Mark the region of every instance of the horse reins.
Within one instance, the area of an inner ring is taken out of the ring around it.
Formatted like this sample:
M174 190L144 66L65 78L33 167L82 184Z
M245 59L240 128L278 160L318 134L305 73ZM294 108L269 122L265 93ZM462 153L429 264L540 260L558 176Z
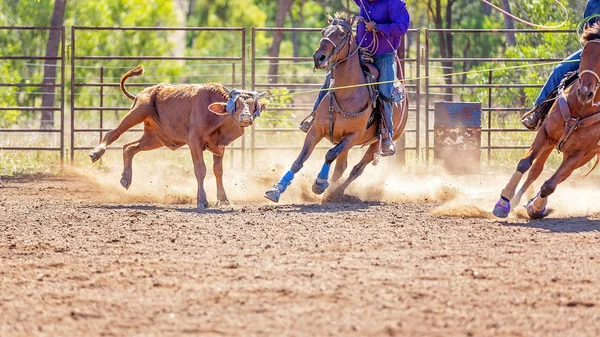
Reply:
M600 122L600 110L591 115L584 117L580 117L584 110L587 104L583 104L577 118L574 118L571 114L566 96L564 94L564 89L559 87L558 94L558 100L559 110L565 122L565 130L557 146L557 150L560 152L571 135L576 129L589 126ZM597 82L593 90L591 106L596 107L600 106L600 101L595 103L593 101L600 86L600 77L594 70L584 70L579 73L579 84L581 86L582 76L586 74L590 74L596 78ZM600 43L600 40L592 40L588 42Z

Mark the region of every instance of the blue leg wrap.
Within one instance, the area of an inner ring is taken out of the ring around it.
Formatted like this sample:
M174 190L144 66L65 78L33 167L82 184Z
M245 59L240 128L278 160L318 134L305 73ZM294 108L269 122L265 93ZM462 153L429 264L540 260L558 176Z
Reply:
M286 172L286 173L280 180L277 184L281 186L280 192L283 193L290 184L294 177L294 173L290 170Z
M321 170L318 175L318 178L324 180L328 180L330 168L331 166L330 164L324 163Z

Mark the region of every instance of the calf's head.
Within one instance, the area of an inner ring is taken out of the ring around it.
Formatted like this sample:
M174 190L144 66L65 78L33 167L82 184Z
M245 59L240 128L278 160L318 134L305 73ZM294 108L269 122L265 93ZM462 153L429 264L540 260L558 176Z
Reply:
M229 92L230 98L226 103L222 102L211 103L208 108L212 112L219 115L230 115L237 124L241 127L251 126L255 118L259 117L261 112L266 108L266 103L261 103L259 99L265 95L265 93L252 92L233 89Z

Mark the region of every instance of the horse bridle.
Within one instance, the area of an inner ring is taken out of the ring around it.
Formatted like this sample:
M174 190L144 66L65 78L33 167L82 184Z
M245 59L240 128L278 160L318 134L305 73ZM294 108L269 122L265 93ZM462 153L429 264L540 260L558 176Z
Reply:
M600 77L595 71L591 70L584 70L579 73L579 83L581 86L582 77L584 74L588 74L588 73L592 75L596 78L597 82L595 87L593 90L592 101L591 106L596 107L600 106L600 101L594 103L593 100L595 98L596 94L597 91L600 86ZM586 42L586 47L588 43L600 43L600 39L594 39L596 40L591 40Z
M351 37L353 36L352 32L352 28L350 24L344 20L338 19L334 19L329 26L334 26L339 25L343 27L347 30L347 33L343 40L338 44L329 38L333 32L328 35L323 37L320 41L326 41L332 44L334 48L333 52L329 58L329 65L327 71L334 67L338 64L343 62L350 58L358 49L358 45L354 52L350 53ZM330 61L342 51L346 44L348 45L348 54L344 59L334 62Z

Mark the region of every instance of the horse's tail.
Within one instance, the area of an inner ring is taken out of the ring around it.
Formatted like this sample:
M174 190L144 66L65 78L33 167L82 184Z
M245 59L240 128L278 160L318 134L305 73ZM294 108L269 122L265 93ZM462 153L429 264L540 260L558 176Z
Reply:
M600 154L597 154L595 157L595 161L592 168L581 178L581 180L585 179L597 166L600 160Z
M134 100L135 96L128 92L126 88L125 87L125 81L130 77L139 76L143 74L144 70L143 66L140 65L130 70L126 73L123 76L120 81L120 87L122 91L129 99Z

